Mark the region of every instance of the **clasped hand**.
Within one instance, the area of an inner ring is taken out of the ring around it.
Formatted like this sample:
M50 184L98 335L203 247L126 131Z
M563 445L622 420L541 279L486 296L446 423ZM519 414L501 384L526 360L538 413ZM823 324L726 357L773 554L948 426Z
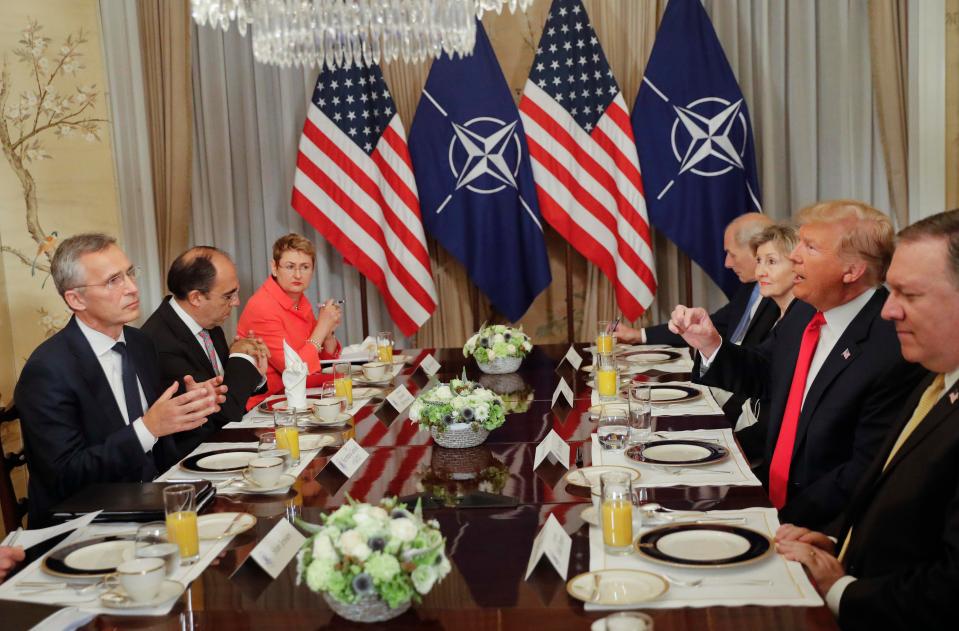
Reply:
M777 531L775 538L776 550L787 559L801 563L807 571L821 595L825 596L838 579L845 574L844 568L836 557L835 544L829 537L822 533L789 524L783 524Z
M712 322L706 310L698 307L687 307L683 305L677 305L672 312L668 327L671 331L683 337L687 344L707 357L711 356L721 344L722 338Z
M208 416L220 410L220 403L224 403L227 386L222 383L224 377L220 376L198 383L189 374L183 379L187 391L174 397L180 385L176 382L169 386L146 412L143 417L144 424L153 436L158 438L163 436L194 429L205 423Z

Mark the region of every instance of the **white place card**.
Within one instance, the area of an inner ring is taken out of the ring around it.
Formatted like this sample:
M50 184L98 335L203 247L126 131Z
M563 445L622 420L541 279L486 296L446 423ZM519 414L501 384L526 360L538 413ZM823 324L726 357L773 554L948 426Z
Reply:
M59 535L88 526L103 510L97 510L61 524L41 529L29 530L17 529L8 534L3 540L0 545L21 547L25 550Z
M563 579L567 578L568 567L572 541L570 535L566 533L553 514L550 514L541 530L534 540L531 555L524 580L527 580L544 553L553 566Z
M330 460L343 474L350 478L369 456L369 453L351 438L343 444L343 445Z
M394 408L398 412L403 412L415 399L415 398L404 385L400 385L389 394L386 399Z
M563 360L569 362L573 369L577 371L579 370L582 364L583 360L582 356L575 350L575 347L571 345L569 349L563 358Z
M441 366L438 361L434 358L432 354L427 354L420 362L419 366L427 376L433 377L439 370Z
M569 406L573 408L574 402L574 393L564 377L560 377L560 380L552 396L552 400L551 407L555 406L559 396L562 394L565 398Z
M275 580L294 557L306 539L287 519L280 519L265 537L256 546L249 555Z
M553 455L565 469L569 469L569 463L570 451L569 446L553 429L548 434L544 439L536 448L533 468L536 469L548 455Z

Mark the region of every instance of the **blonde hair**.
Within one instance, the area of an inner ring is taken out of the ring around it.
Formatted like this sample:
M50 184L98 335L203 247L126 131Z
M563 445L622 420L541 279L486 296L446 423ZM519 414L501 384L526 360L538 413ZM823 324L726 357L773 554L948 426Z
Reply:
M277 239L273 246L273 260L278 264L284 252L291 251L298 251L310 256L315 264L316 252L315 247L310 240L296 233L291 233Z
M840 240L839 249L840 256L858 258L866 263L868 278L874 285L883 282L893 254L895 232L890 218L879 210L862 202L851 200L832 200L815 204L802 209L797 215L797 223L801 225L813 223L849 223Z
M796 230L792 225L786 224L774 224L767 227L750 239L749 244L754 255L755 255L759 247L767 243L772 243L779 253L787 257L791 253L798 243L798 235Z

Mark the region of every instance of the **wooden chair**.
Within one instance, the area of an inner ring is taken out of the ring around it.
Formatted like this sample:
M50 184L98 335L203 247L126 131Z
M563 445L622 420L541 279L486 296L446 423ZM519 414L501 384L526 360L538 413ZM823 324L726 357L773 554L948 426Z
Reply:
M27 513L27 498L18 499L13 484L13 475L15 470L23 466L25 472L27 464L23 451L7 453L0 441L0 510L6 532L10 532L22 526L24 517ZM0 428L18 419L19 415L15 405L11 403L9 407L0 409Z

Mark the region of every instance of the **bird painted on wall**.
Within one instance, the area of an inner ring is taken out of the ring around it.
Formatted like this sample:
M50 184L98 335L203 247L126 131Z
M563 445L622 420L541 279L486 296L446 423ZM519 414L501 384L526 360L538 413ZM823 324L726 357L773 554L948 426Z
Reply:
M35 276L37 262L40 257L53 251L56 247L57 243L58 231L54 230L41 241L38 246L36 255L31 265L31 276Z

